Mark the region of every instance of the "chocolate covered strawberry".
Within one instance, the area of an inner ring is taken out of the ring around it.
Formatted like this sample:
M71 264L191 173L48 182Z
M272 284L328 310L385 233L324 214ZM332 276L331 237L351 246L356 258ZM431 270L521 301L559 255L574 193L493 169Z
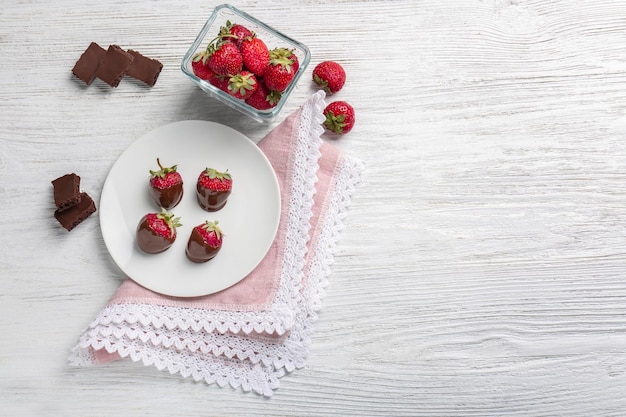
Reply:
M355 121L355 114L354 109L351 105L344 101L335 101L326 106L323 112L325 119L323 124L326 129L338 135L347 133L353 128Z
M199 204L204 210L212 212L219 210L227 203L228 196L231 194L233 181L231 175L228 171L222 172L216 170L212 168L206 168L198 177L196 189L197 199Z
M264 73L264 82L269 89L281 92L285 91L293 79L294 79L297 68L297 62L294 58L293 51L285 48L276 48L270 51L270 61Z
M151 195L157 204L161 207L168 210L176 206L181 201L183 194L183 183L181 175L177 171L177 166L163 167L158 157L157 162L159 169L155 171L150 170L150 178L149 182Z
M187 258L193 262L200 263L206 262L215 257L222 247L223 238L223 234L221 230L218 226L218 221L211 222L208 221L193 228L187 244L186 252Z
M143 216L138 225L136 231L136 237L139 248L143 251L150 254L155 254L160 253L170 248L177 237L176 228L181 226L180 222L180 218L164 209L159 213L150 213Z
M323 61L314 68L312 75L313 81L328 94L333 94L341 90L345 84L346 78L345 71L341 65L333 61Z

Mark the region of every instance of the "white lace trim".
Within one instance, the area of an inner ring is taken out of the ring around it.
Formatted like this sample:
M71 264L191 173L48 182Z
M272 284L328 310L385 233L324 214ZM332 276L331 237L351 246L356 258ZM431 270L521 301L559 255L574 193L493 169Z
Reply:
M94 324L84 332L70 357L70 364L81 366L94 364L88 349L102 349L163 370L222 386L228 385L247 391L251 390L261 395L270 396L279 385L279 380L285 373L304 366L308 353L314 326L328 280L344 218L363 167L360 161L344 156L339 170L336 184L325 216L320 222L321 230L307 274L306 283L294 306L294 324L286 338L281 339L246 337L218 333L202 325L193 327L189 321L167 325L162 319L145 321L132 316L133 320L111 320ZM163 307L139 305L138 308ZM218 324L213 330L220 331ZM158 314L155 309L150 315Z

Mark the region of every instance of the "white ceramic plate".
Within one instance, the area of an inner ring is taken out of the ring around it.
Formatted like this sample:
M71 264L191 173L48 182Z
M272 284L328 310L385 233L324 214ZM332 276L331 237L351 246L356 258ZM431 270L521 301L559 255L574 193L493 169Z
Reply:
M202 296L223 290L240 281L256 267L267 253L276 235L280 216L280 196L279 185L273 168L258 146L248 138L230 127L208 121L182 121L157 128L134 142L117 160L109 173L102 190L99 213L102 232L105 244L115 262L129 277L141 285L161 294L182 297ZM159 254L145 254L136 244L136 227L146 213L162 211L149 195L149 170L158 169L156 158L165 166L177 165L183 180L184 194L181 203L169 211L181 218L182 227L177 228L177 239L169 249ZM197 202L195 191L197 178L206 167L229 172L233 178L233 189L226 205L221 210L211 213L203 210ZM206 220L218 220L224 234L223 247L216 257L206 263L196 264L187 259L185 250L192 228Z

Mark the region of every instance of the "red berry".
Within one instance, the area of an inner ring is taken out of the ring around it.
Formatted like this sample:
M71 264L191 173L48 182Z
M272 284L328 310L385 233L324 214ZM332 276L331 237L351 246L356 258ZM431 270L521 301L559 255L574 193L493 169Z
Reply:
M243 71L229 78L227 89L226 91L235 98L244 100L250 97L257 89L259 84L255 76L251 72L247 71Z
M269 51L265 43L261 39L254 37L256 38L248 38L243 41L240 48L242 55L244 67L255 75L261 77L264 73L266 68L269 63L270 57Z
M333 94L341 90L345 83L346 79L345 71L341 65L333 61L323 61L316 66L312 75L314 82L322 88L328 94Z
M214 73L206 66L205 62L206 62L203 58L202 53L195 55L192 61L192 69L194 74L199 78L205 80L209 80L214 77Z
M181 175L177 171L177 166L175 165L171 167L163 167L160 162L159 158L157 158L157 163L159 167L159 170L155 171L150 170L150 178L149 182L152 197L159 206L165 209L170 209L176 206L181 201L183 194L183 183Z
M215 75L209 82L216 87L221 90L228 92L228 86L230 78L229 76Z
M247 99L245 100L247 104L259 110L266 110L275 107L280 100L281 96L280 92L269 90L266 86L264 82L259 82L257 90Z
M226 26L221 28L220 35L223 35L225 40L235 44L240 49L244 40L255 36L253 32L244 26L240 24L234 24L227 20Z
M218 43L212 51L211 49L207 64L209 69L211 69L216 75L233 75L238 73L242 70L243 64L243 59L239 50L235 44L227 42L225 43Z
M222 172L216 170L212 168L207 168L199 174L197 182L196 191L198 202L203 209L209 211L216 211L220 209L226 204L228 197L231 193L233 180L231 175L228 171Z
M324 109L323 113L326 118L323 124L325 128L334 133L339 135L347 133L353 128L355 121L355 113L353 107L345 101L336 101L331 103Z
M295 76L296 70L294 64L293 53L291 50L284 48L274 48L270 53L270 62L265 71L264 80L269 89L281 92L285 91Z

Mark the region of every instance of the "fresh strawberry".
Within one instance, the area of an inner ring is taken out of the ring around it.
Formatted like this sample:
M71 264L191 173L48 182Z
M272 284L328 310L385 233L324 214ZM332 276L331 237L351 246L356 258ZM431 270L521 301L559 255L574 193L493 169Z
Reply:
M347 133L353 128L355 121L355 113L353 107L345 101L335 101L326 106L323 113L326 118L325 122L323 123L325 128L334 133L339 135Z
M270 62L265 71L264 80L269 89L281 92L285 91L293 79L296 72L293 57L292 59L293 53L291 50L284 48L274 48L270 53Z
M247 99L244 101L249 105L256 109L261 110L266 110L275 107L280 100L281 96L280 92L269 90L266 86L264 82L259 82L257 90Z
M206 168L198 177L196 189L198 202L203 209L210 212L220 210L227 202L228 197L232 190L232 176L228 171L222 172L216 170L212 168Z
M226 25L220 28L220 35L226 40L236 45L240 49L244 40L256 36L253 32L246 27L240 24L232 23L227 20Z
M228 92L228 87L230 76L215 75L209 82L216 87L221 90Z
M159 170L155 171L150 170L150 178L149 182L151 195L157 204L161 207L168 210L176 206L181 201L183 194L183 183L181 175L177 171L177 166L163 167L160 162L159 158L157 158L157 163L159 167Z
M248 38L243 41L240 48L242 55L244 67L258 77L262 77L269 62L270 58L269 50L264 41L256 37Z
M243 64L243 58L237 46L233 43L221 41L216 41L218 42L210 44L207 50L209 55L207 62L207 67L217 75L233 75L238 73L242 70Z
M293 50L282 48L283 49L284 49L289 52L286 54L288 59L292 60L292 63L294 74L298 71L299 67L299 61L297 56L293 51Z
M251 72L247 71L243 71L229 78L229 80L227 88L227 92L235 98L244 100L250 97L258 88L259 84L255 76Z
M333 94L341 90L345 83L346 79L346 75L342 66L336 62L332 61L323 61L317 65L313 71L312 77L314 82L323 89L328 94Z
M205 223L198 225L193 228L187 244L186 253L187 257L193 262L199 263L206 262L215 257L222 247L223 239L223 234L218 225L219 222L217 220L213 222L206 221Z
M175 216L163 208L161 213L150 213L143 216L138 225L136 232L137 243L140 249L147 253L154 254L162 252L170 248L177 237L176 228L181 226L180 218Z
M196 53L192 58L192 69L194 74L199 78L205 80L210 80L215 74L208 68L207 64L208 56L209 56L207 50Z

